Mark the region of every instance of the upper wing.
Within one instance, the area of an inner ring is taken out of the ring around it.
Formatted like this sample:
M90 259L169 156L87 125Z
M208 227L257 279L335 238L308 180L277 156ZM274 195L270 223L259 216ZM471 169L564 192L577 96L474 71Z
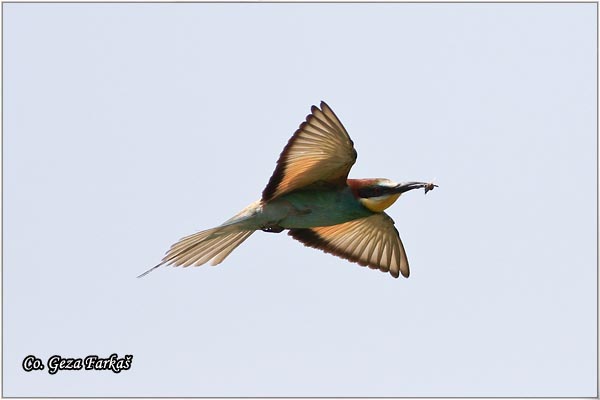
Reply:
M393 277L397 278L401 272L404 277L409 277L409 266L405 251L397 230L394 225L394 221L385 213L378 213L371 216L336 225L306 229L291 229L288 234L308 246L313 247L357 263L364 266L390 273Z
M312 106L310 114L288 142L281 154L274 172L262 195L262 200L267 201L297 189L319 181L323 181L341 185L345 185L349 171L356 160L357 154L354 148L353 143L343 125L326 103L321 102L320 107Z

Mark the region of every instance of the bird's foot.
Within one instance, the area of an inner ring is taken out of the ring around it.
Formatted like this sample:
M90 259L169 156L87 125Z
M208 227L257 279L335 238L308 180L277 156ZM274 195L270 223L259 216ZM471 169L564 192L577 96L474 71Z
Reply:
M265 225L260 228L262 231L270 233L279 233L283 231L285 229L284 228L276 224L268 224L270 225Z

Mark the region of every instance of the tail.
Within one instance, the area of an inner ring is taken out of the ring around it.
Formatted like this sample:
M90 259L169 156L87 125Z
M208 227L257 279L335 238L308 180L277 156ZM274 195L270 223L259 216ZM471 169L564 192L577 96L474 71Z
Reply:
M162 265L171 265L187 267L192 265L199 266L211 261L211 265L216 265L220 263L236 248L255 231L241 228L235 225L228 226L218 227L200 232L184 237L172 246L159 264L150 269L138 276L140 278L146 275Z
M160 263L137 277L139 278L143 277L154 270L163 265L171 265L187 267L191 265L199 266L211 261L211 265L216 265L222 262L225 258L257 229L255 218L256 214L260 211L261 204L260 200L249 205L239 213L218 227L203 231L185 237L173 244Z

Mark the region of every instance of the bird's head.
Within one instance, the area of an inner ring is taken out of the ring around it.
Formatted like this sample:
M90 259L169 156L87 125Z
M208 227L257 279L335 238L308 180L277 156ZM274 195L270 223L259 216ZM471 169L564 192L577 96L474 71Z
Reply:
M432 183L416 182L411 182L397 183L385 178L376 178L372 179L348 179L348 183L355 197L360 201L362 205L374 212L381 212L391 206L398 198L403 193L415 189L424 188L426 193L438 186Z

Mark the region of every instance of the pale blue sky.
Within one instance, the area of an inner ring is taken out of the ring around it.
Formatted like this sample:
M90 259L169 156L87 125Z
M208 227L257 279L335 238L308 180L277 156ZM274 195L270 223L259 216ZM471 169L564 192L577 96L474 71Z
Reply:
M596 160L596 4L29 4L3 4L3 129L3 379L6 396L596 396L597 191ZM313 105L325 99L345 125L355 143L359 158L350 177L386 177L396 181L433 180L441 186L426 196L420 191L408 193L387 211L396 222L411 263L411 278L397 280L301 245L284 234L255 234L218 267L161 269L141 280L134 277L157 263L171 244L182 236L217 225L260 196L282 148ZM133 354L132 369L122 372L24 372L20 365L25 355L78 357Z

